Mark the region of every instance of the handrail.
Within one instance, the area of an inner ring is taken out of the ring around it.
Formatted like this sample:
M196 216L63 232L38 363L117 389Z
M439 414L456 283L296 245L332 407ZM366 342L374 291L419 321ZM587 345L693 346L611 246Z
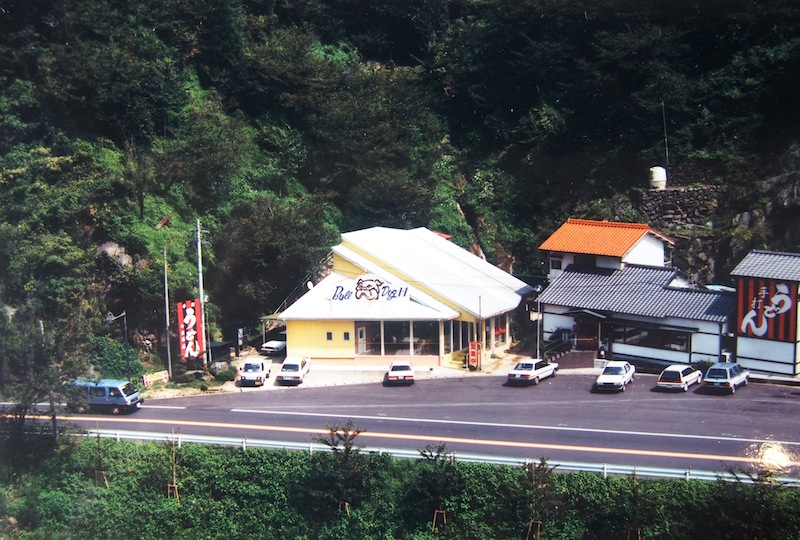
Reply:
M331 448L325 444L311 442L307 443L185 434L114 430L108 429L90 429L83 433L75 436L89 438L93 437L154 442L175 442L179 448L183 443L188 443L223 446L237 446L245 450L250 447L313 452L331 452ZM756 483L757 479L748 474L729 471L707 471L691 469L679 469L598 463L558 461L547 460L547 465L563 472L584 472L602 474L604 478L613 475L619 476L632 475L643 477L677 479L704 481L733 481L749 484ZM524 466L537 461L528 459L454 452L449 454L452 459L460 461L512 466ZM362 452L378 454L388 454L399 459L422 459L423 457L418 450L392 449L377 447L361 447ZM770 477L771 482L791 487L800 487L800 479L789 477Z

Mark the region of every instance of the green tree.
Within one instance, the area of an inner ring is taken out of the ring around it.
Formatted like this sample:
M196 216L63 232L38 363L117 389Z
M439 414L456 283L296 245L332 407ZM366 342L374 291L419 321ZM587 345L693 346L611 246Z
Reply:
M318 269L332 246L339 242L339 232L333 224L336 213L325 201L310 195L281 198L267 193L243 202L231 215L226 227L213 242L219 255L218 269L210 274L210 282L214 284L214 298L226 316L236 320L255 321L258 316L278 310L293 291L295 295L305 290L305 284Z

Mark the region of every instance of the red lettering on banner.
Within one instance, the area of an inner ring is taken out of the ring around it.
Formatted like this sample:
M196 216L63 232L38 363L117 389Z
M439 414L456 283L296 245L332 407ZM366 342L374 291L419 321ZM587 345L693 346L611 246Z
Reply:
M204 334L202 322L202 313L200 313L200 299L183 301L177 304L178 318L178 329L181 358L185 362L190 358L200 358L205 354L204 345Z
M739 278L737 285L737 331L738 335L787 342L795 342L796 332L798 287L796 283L788 282L778 282L774 280L747 278Z

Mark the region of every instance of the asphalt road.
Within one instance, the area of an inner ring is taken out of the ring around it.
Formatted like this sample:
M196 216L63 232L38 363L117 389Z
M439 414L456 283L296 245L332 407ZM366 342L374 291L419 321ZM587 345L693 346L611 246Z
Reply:
M327 432L328 427L351 420L363 431L358 440L364 446L418 450L443 441L450 451L539 459L709 470L748 469L765 448L778 448L790 463L781 474L793 476L800 474L800 387L753 383L731 395L712 394L696 386L687 393L669 393L655 390L655 375L638 375L625 393L599 394L591 392L594 374L559 374L532 387L508 387L503 376L470 376L423 380L409 387L385 387L378 383L309 388L285 388L278 391L253 391L148 401L140 411L124 417L98 415L75 417L83 426L137 430L308 442Z

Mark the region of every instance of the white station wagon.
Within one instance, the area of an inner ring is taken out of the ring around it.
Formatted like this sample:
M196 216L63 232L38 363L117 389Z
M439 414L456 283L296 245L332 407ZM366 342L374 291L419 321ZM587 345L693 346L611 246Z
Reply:
M702 372L691 366L685 365L670 365L661 372L657 381L657 388L688 391L688 387L693 384L702 382Z

